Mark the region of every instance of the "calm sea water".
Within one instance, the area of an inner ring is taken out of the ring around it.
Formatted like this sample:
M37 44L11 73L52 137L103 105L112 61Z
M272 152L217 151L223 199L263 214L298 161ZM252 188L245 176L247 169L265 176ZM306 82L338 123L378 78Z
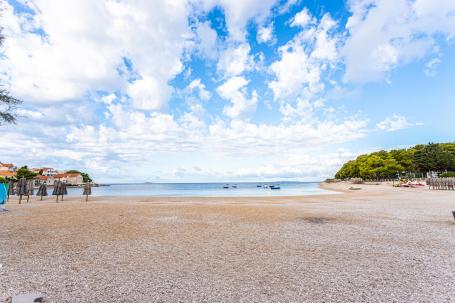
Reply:
M269 183L261 182L256 183L250 182L245 182L241 183L230 183L228 189L223 188L227 183L152 183L130 184L113 184L108 186L92 187L92 195L97 196L290 196L309 195L334 194L335 192L320 189L318 183L290 182L273 182ZM78 195L82 195L83 188L68 188L68 194L73 196ZM272 190L269 188L264 188L265 185L280 185L281 189L277 190Z

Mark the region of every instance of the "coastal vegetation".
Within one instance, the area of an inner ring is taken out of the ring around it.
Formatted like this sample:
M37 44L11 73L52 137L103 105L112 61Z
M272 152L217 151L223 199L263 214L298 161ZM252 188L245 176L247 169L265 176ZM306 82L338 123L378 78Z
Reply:
M455 176L455 142L449 143L432 143L419 145L406 149L399 149L387 151L383 150L358 156L356 159L346 162L336 174L335 177L339 179L360 178L365 179L385 179L397 177L399 175L409 175L425 177L427 172L438 172L443 173L439 176Z
M38 174L30 170L29 170L27 166L22 166L24 167L19 168L16 173L16 178L19 179L23 177L24 177L27 179L32 179L38 175Z

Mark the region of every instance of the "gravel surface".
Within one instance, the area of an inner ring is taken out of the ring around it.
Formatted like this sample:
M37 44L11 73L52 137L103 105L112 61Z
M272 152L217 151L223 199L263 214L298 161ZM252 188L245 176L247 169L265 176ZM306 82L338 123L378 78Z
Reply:
M351 185L342 183L323 186L345 192L338 195L308 197L242 198L122 198L97 197L86 203L76 197L62 203L54 203L52 198L20 205L15 201L8 205L9 211L0 215L0 302L20 293L39 292L45 294L45 302L455 302L455 222L451 213L455 206L455 192L431 191L424 189L395 189L388 186L361 185L362 190L352 192L346 190Z

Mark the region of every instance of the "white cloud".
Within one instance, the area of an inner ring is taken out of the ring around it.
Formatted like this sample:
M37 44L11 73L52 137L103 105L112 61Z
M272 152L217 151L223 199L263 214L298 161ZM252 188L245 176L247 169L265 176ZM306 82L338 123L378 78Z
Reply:
M433 58L426 63L424 72L427 77L432 77L436 76L437 72L436 69L439 65L441 62L442 61L438 58Z
M167 100L170 93L170 89L167 85L163 85L162 81L160 81L150 76L148 76L141 79L139 79L128 85L127 91L128 95L132 98L133 104L136 108L146 110L159 110L163 108Z
M310 24L314 22L314 20L309 11L307 8L305 8L295 15L291 22L291 26L296 26L305 27Z
M381 79L396 67L424 57L429 53L437 51L437 44L434 34L441 34L449 39L455 35L455 19L452 15L455 11L455 2L444 0L418 0L414 1L400 0L389 1L369 0L351 0L348 7L352 13L346 25L349 35L343 50L346 65L345 80L355 82L367 82Z
M211 93L207 90L205 85L201 82L201 79L195 79L188 85L188 89L191 93L192 92L195 90L197 90L199 95L199 98L206 101L210 99L211 97Z
M324 84L321 79L322 75L327 68L327 63L331 64L335 64L338 58L336 45L337 43L337 37L329 33L336 24L329 15L325 15L317 26L309 28L285 45L279 49L280 55L280 59L271 64L270 68L276 78L268 83L269 87L274 93L275 99L283 99L295 97L297 95L301 95L307 98L311 97L324 89Z
M271 41L273 38L273 24L268 25L270 26L264 27L260 27L257 34L257 41L261 43L265 43Z
M215 59L217 55L217 49L216 45L217 41L217 33L210 26L209 22L205 22L197 24L196 31L198 39L198 46L201 53L210 59Z
M233 46L229 47L221 53L217 66L217 71L226 76L236 76L241 74L246 71L253 69L253 59L250 55L250 47L248 43L243 43L237 46Z
M203 0L205 1L200 1L204 10L207 11L218 5L223 8L224 12L230 39L237 42L245 42L246 34L246 27L248 22L252 20L259 24L260 24L269 16L271 8L278 1L274 0L244 0L240 1L224 0Z
M166 104L170 89L167 82L182 70L181 55L185 45L186 37L190 32L186 21L190 11L185 1L145 1L123 2L82 0L58 1L35 0L24 3L34 10L34 14L14 14L12 7L4 2L3 7L1 24L4 28L7 38L0 67L4 75L3 79L8 85L13 94L30 102L48 102L78 99L93 91L106 90L124 90L128 86L127 77L118 74L117 69L123 65L123 57L128 57L133 64L136 72L145 79L134 84L130 89L136 100L134 104L144 109L154 109ZM161 30L149 30L157 27ZM40 36L41 31L46 36Z
M384 120L377 124L378 129L389 132L391 132L399 130L408 128L415 125L409 122L408 122L407 118L401 115L393 115L392 117L388 117Z
M223 112L228 116L234 119L243 118L247 117L251 113L256 109L257 102L258 100L257 93L253 91L250 98L246 98L246 86L248 83L248 81L242 77L232 77L223 84L217 88L217 92L221 97L230 101L231 105L224 108Z
M43 115L41 112L32 110L24 109L20 108L22 109L18 109L17 112L18 115L21 116L33 119L38 119L44 116Z

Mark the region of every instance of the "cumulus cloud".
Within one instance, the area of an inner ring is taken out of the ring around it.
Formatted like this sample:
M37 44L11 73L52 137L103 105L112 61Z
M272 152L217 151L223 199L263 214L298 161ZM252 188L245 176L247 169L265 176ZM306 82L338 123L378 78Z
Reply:
M368 0L353 0L348 3L351 14L346 25L349 35L342 52L345 59L346 68L345 75L345 81L364 82L378 80L383 78L396 67L424 57L428 54L438 50L435 34L440 34L451 40L455 33L455 19L452 15L455 11L455 2L443 0L422 0L410 1L404 0L390 1Z
M315 21L314 20L309 11L307 8L305 8L302 10L294 16L293 20L292 18L291 26L296 26L305 27L311 23Z
M218 94L223 98L230 101L231 105L224 108L223 112L231 118L235 119L247 117L247 115L254 111L256 107L258 99L256 91L252 91L251 98L246 97L247 93L245 88L248 83L248 81L242 77L232 77L223 84L217 88Z
M210 26L209 22L202 22L197 25L196 30L197 37L198 41L198 48L201 53L205 56L210 59L215 59L217 55L217 33Z
M261 43L266 43L272 40L273 38L273 24L269 24L271 25L264 27L260 27L257 34L257 41Z
M412 126L417 125L409 122L405 116L395 114L391 117L388 117L376 125L378 129L389 132L391 132L399 130L408 128Z
M324 89L324 83L322 80L322 75L330 64L336 64L338 58L337 53L337 45L338 39L337 35L331 33L332 29L336 26L336 22L326 13L319 23L312 26L295 37L295 38L279 49L280 56L279 60L273 62L270 68L276 78L267 84L273 92L276 100L281 100L294 97L301 95L307 98L312 97Z
M191 93L192 92L196 90L198 91L199 98L206 101L210 99L211 97L211 93L207 90L205 85L201 82L201 79L195 79L188 85L188 89Z
M238 42L244 42L246 39L246 27L248 22L252 20L259 24L260 24L269 16L271 9L277 2L276 0L245 0L241 1L223 0L205 0L198 2L206 12L218 5L224 9L225 17L230 40Z
M3 78L13 94L31 102L58 102L80 98L93 91L104 90L110 91L127 87L134 100L133 104L143 109L157 109L167 102L170 88L167 82L182 70L181 54L185 46L184 36L190 33L186 20L189 13L188 7L184 1L156 1L152 3L147 1L121 2L78 0L59 2L39 0L25 3L32 12L15 14L13 7L7 3L3 3L2 22L7 38L4 49L5 56L0 65L7 76ZM119 74L118 70L124 63L124 57L128 57L142 78L129 86L126 78ZM150 31L155 27L159 27L160 31Z
M221 54L217 65L217 69L220 74L227 76L235 76L240 75L244 72L252 69L254 63L253 59L250 55L250 47L248 43L243 43L236 46L231 46L224 50Z

